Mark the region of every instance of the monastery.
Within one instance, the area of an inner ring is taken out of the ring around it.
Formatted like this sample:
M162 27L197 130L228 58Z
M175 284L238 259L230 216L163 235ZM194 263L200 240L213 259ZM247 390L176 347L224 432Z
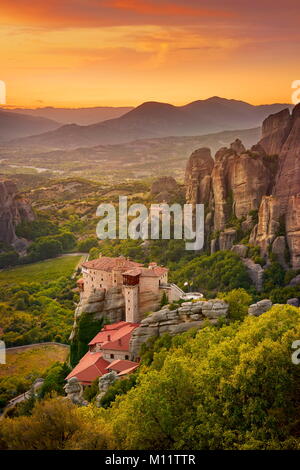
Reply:
M85 386L90 385L94 379L114 370L119 379L135 371L139 364L131 361L130 346L130 340L133 332L139 325L147 311L154 311L159 308L163 294L166 293L169 301L179 300L183 293L175 284L168 284L168 269L160 266L153 262L146 267L138 263L121 256L116 258L102 257L82 264L82 277L78 282L81 300L89 297L97 291L102 289L106 291L114 287L121 287L125 305L125 320L109 325L105 325L101 330L89 343L89 350L72 371L66 379L75 377Z

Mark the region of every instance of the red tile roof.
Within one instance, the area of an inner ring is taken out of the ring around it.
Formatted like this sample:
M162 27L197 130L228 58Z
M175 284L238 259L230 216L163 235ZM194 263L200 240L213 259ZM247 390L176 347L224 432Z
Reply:
M92 352L88 351L83 357L74 369L70 373L66 378L66 380L75 377L81 382L85 384L89 384L98 377L99 377L107 373L106 367L109 365L109 362L105 360L102 356L102 352Z
M106 369L109 370L113 370L119 374L119 373L130 370L131 371L135 370L139 365L138 363L132 361L126 360L116 360L109 364Z
M138 363L136 366L128 368L129 369L124 370L119 372L118 375L119 377L124 376L132 372L137 369L137 368L139 365Z
M82 264L83 268L106 271L108 272L115 271L125 271L129 269L133 269L133 268L142 266L141 263L134 262L124 257L121 256L116 258L106 257L102 257L95 260L89 261Z
M140 326L138 323L133 323L122 321L111 325L105 325L102 329L88 345L91 346L99 343L102 351L96 352L88 351L77 365L66 378L76 377L82 384L89 384L98 377L104 375L107 371L110 362L103 358L103 351L107 350L124 351L129 351L129 344L133 330ZM135 370L135 364L130 361L120 361L128 363L126 369ZM123 375L123 370L121 371Z
M129 351L129 344L131 337L132 333L136 328L140 326L138 323L122 322L116 323L118 324L108 325L112 328L108 328L106 326L93 338L89 344L91 346L96 344L100 344L102 350L108 350Z
M158 266L150 268L140 267L132 269L129 270L122 273L124 275L135 276L139 275L142 277L160 277L166 273L168 272L168 268L161 267L159 266Z
M133 331L140 324L121 321L110 325L105 325L97 335L90 341L89 346L97 344L103 344L120 338L129 331Z

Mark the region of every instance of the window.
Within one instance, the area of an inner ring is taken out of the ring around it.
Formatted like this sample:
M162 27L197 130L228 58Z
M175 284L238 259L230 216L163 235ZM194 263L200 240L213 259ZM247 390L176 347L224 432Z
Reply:
M125 355L125 360L129 360L129 356L127 355Z
M110 354L110 358L113 359L114 359L114 354Z

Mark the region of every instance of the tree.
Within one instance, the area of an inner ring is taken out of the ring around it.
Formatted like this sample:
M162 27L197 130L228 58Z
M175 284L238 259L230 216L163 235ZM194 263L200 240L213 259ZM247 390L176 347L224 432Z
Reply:
M168 297L165 291L164 291L162 296L160 304L160 308L164 308L162 307L166 305L169 303L168 298Z
M299 432L300 410L299 396L300 368L291 362L291 345L300 335L299 309L287 305L274 307L260 317L247 317L242 323L236 322L218 329L211 326L199 331L195 338L186 339L180 346L174 344L168 353L158 352L155 356L163 356L162 367L157 371L153 366L139 373L138 385L113 403L107 416L113 430L116 448L127 449L235 449L300 449Z
M239 288L241 289L235 289L226 293L219 293L217 297L222 299L229 304L228 316L232 320L243 320L248 312L248 308L252 301L252 297L247 292L245 289Z
M65 395L64 388L66 376L70 373L71 369L66 363L61 363L57 362L51 366L46 373L43 385L39 391L39 398L43 398L47 395L55 393L59 395Z
M98 240L95 238L89 237L91 238L87 238L78 242L77 247L78 251L80 252L89 253L90 250L94 247L98 247Z
M78 327L76 335L71 344L70 351L70 364L74 367L84 355L88 350L88 343L93 339L96 334L100 332L104 324L103 319L95 320L92 315L87 313L83 313L80 317L78 324Z
M283 267L277 262L273 262L269 267L265 269L263 277L263 283L264 291L267 292L277 287L283 286L284 284L285 275L285 271Z
M30 257L34 260L41 260L57 256L63 252L63 247L61 242L53 238L47 237L43 237L38 240L32 244L29 248L29 253Z
M6 268L18 264L19 258L19 254L14 251L11 250L11 251L0 253L0 268Z

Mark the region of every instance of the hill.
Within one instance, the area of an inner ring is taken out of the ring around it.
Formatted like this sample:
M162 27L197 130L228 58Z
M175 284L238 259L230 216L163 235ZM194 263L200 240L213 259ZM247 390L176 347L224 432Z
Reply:
M90 147L102 144L119 144L138 139L171 136L188 136L219 132L224 130L245 129L259 126L264 118L289 106L285 104L278 104L255 106L245 102L215 97L204 100L199 100L184 106L175 106L167 103L147 102L118 118L87 126L79 126L75 124L65 125L56 130L47 132L37 136L21 139L11 143L14 145L47 147L52 148L65 148Z
M56 129L61 125L53 120L42 117L36 117L18 113L7 111L0 110L0 142L6 141L17 138L21 138L27 136L38 134Z
M8 111L36 117L41 117L57 121L62 124L67 124L74 123L80 125L88 125L107 120L117 118L130 111L134 108L132 107L102 107L80 108L66 108L44 107L33 109L22 108L6 109Z

